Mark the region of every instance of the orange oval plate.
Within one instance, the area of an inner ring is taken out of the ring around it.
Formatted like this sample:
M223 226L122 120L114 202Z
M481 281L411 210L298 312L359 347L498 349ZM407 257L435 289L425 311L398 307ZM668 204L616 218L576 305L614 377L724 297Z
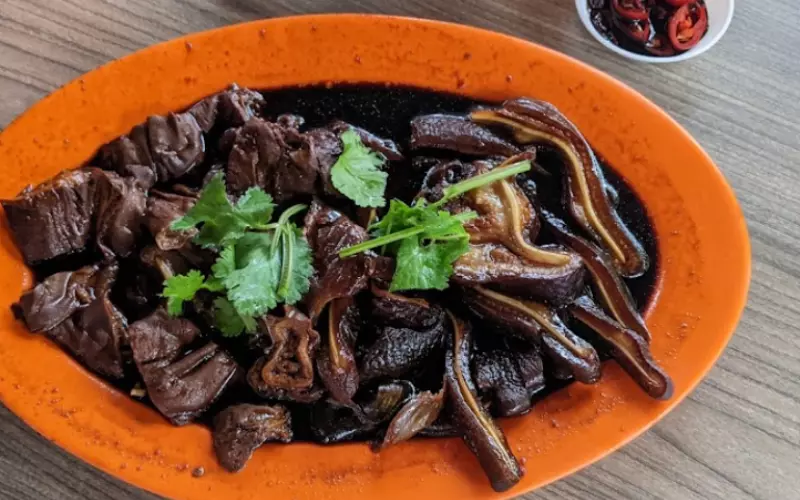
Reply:
M63 87L33 107L0 135L0 197L12 197L27 183L35 183L88 160L99 145L123 133L149 115L179 109L234 82L256 89L325 82L386 82L454 92L480 99L499 99L523 95L552 102L574 121L590 142L633 185L648 207L658 236L661 261L659 291L645 318L653 334L653 353L675 380L675 395L668 403L648 399L615 363L605 363L602 382L592 387L576 384L543 400L528 416L501 421L515 452L525 463L527 474L517 487L503 495L492 493L477 463L460 440L418 440L375 454L363 443L320 448L312 444L268 445L259 450L243 472L231 475L217 467L208 429L195 425L175 429L152 410L109 388L40 335L31 335L13 319L9 306L32 281L5 227L0 232L0 399L40 434L93 465L125 481L172 498L212 499L289 498L480 498L512 496L551 482L610 453L648 428L689 393L711 367L731 337L745 303L750 271L750 249L744 220L732 192L709 157L677 123L636 92L596 70L541 46L487 31L436 22L389 17L348 15L300 17L260 21L193 35L152 47L108 64ZM201 465L206 476L194 479L190 471Z

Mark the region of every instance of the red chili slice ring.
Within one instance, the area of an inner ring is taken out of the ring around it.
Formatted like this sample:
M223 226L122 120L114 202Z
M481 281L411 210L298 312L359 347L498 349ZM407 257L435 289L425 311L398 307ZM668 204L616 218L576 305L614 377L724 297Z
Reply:
M692 0L665 0L668 4L674 7L680 7L690 2Z
M619 16L617 15L612 15L614 25L629 38L634 41L641 44L646 44L650 38L652 30L652 26L649 20L639 21L627 21Z
M677 53L675 49L671 44L669 39L666 35L658 33L649 41L643 47L652 55L663 57L672 56Z
M708 25L708 19L706 7L700 4L695 0L691 0L679 8L669 19L667 27L669 39L673 47L679 51L685 51L690 49L698 43L705 33Z
M642 0L611 0L611 4L615 13L625 19L631 21L647 21L649 14Z

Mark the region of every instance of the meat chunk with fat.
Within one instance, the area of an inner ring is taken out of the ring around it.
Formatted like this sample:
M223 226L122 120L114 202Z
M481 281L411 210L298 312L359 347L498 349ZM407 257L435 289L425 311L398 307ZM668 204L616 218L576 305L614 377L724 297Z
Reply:
M185 425L207 410L229 385L238 371L238 364L216 344L211 342L191 351L186 350L199 336L199 329L191 321L181 318L170 318L163 309L159 309L151 315L132 324L129 329L130 342L134 360L144 381L150 399L158 410L175 425Z
M252 186L261 187L279 203L285 202L298 195L309 195L314 193L317 185L318 172L311 163L299 164L292 161L291 154L295 149L289 144L287 136L292 131L278 124L259 119L251 119L237 131L227 163L227 187L234 193L242 193Z
M265 405L239 404L227 408L218 414L214 420L213 442L216 455L221 465L230 472L237 472L243 469L245 465L257 448L267 441L290 442L293 436L291 425L291 415L285 407L278 405Z
M122 313L111 303L110 295L118 270L114 263L103 268L96 266L88 266L74 272L68 271L50 276L21 297L18 307L27 326L32 332L42 332L81 362L85 366L96 373L112 378L122 378L124 374L124 359L121 348L127 344L126 320Z
M97 243L102 252L107 258L112 259L116 256L124 258L130 256L137 246L144 220L147 197L144 191L135 178L129 177L124 178L112 172L103 171L99 169L93 169L93 173L97 180L95 192L95 232Z
M12 231L25 261L30 264L80 252L89 248L94 241L109 260L115 256L126 257L134 250L142 225L147 194L136 178L124 178L114 173L90 167L75 170L62 172L54 178L35 187L24 190L15 199L2 202Z
M162 191L152 190L147 200L145 216L145 224L154 238L159 249L164 251L180 249L186 245L198 232L197 228L181 231L177 231L170 228L171 224L184 215L193 206L197 199L196 197Z
M252 118L259 116L264 105L264 98L260 93L233 85L231 88L203 99L191 107L187 112L194 117L204 133L208 133L213 129L224 130L242 125Z
M170 113L164 116L156 115L148 117L146 122L133 128L129 133L118 138L102 147L97 157L98 164L106 169L114 171L123 176L129 176L142 179L142 174L139 169L144 168L150 170L153 174L151 183L172 181L180 178L202 162L205 157L205 141L202 128L192 113Z
M55 177L33 188L26 188L15 199L2 201L12 233L25 261L29 264L33 264L60 256L79 252L87 247L93 234L94 206L94 182L91 168L69 171L63 171Z

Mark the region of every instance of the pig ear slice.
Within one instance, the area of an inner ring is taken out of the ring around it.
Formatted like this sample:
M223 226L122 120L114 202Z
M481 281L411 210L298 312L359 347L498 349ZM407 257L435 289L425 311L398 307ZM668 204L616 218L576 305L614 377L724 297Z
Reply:
M569 309L573 317L593 330L612 347L612 355L622 367L642 388L647 394L656 399L666 400L671 397L673 390L672 381L653 359L647 341L634 331L624 327L609 317L588 297L584 296L578 299Z
M590 279L597 297L602 305L618 323L636 332L647 342L651 341L651 336L641 316L637 310L627 287L615 270L607 255L595 245L571 232L565 223L548 212L543 210L542 216L548 227L558 240L578 254L589 271Z
M464 289L464 300L475 314L487 320L512 329L520 335L538 343L540 339L545 353L559 366L569 370L576 380L588 384L596 383L601 377L601 364L598 354L591 344L574 333L567 326L553 310L538 302L509 296L483 287Z
M352 404L352 399L358 389L360 381L354 349L354 344L358 335L358 311L351 297L334 299L330 303L328 321L327 344L318 351L316 359L316 367L323 384L331 394L332 398L339 403L345 405Z
M501 108L476 110L469 116L474 122L487 125L499 125L510 129L516 141L522 144L546 144L557 149L565 161L567 169L567 195L565 199L566 207L577 223L598 243L609 252L619 273L626 277L635 277L644 273L649 265L649 260L643 248L620 218L608 196L607 186L595 156L588 144L576 127L554 107L547 103L526 99L517 99L504 102Z
M446 356L445 385L448 398L456 424L470 450L474 453L487 475L494 490L500 492L510 489L521 479L523 472L516 458L513 454L502 431L496 424L480 403L470 371L471 345L471 327L448 311L447 314L451 329Z

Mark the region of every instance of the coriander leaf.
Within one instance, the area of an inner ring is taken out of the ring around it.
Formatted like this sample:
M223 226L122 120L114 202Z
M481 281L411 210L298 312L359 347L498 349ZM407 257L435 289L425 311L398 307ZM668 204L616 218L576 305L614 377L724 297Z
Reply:
M164 289L161 296L167 298L167 311L172 316L177 316L181 314L184 302L192 299L199 290L205 288L205 278L201 272L197 270L193 270L184 275L176 275L171 277L166 280Z
M310 288L310 279L314 271L312 259L312 253L308 243L300 229L295 224L289 223L281 227L282 234L281 251L282 266L280 282L277 291L280 299L286 303L292 305L300 301Z
M255 319L251 317L244 317L240 315L231 302L221 296L214 300L215 312L215 323L224 336L229 337L238 336L244 331L251 333L255 331L257 326Z
M269 227L269 221L275 207L271 196L258 187L252 187L241 197L235 206L229 201L222 175L217 173L202 191L197 202L184 216L172 223L171 228L177 230L187 230L201 224L201 229L193 241L206 248L218 248L234 242L240 238L251 228L264 229Z
M343 151L331 169L331 181L336 189L360 207L380 207L385 206L384 195L388 177L387 173L378 168L385 162L382 157L364 146L358 134L352 130L347 130L341 136Z
M275 206L272 197L260 188L256 187L250 187L238 201L236 205L235 211L244 222L253 227L262 227L270 222Z
M231 261L228 255L226 266L233 264L233 268L238 269L247 265L252 259L262 255L269 250L275 237L275 231L267 232L247 233L236 242L233 253L234 257Z
M176 230L187 230L192 228L199 224L215 220L221 214L229 213L233 208L227 196L225 184L223 180L223 176L221 173L214 176L208 184L203 189L197 201L191 209L182 217L178 219L171 224L171 229Z
M233 245L228 245L220 253L217 259L211 268L214 278L223 282L236 268L236 262L235 257L236 253Z
M470 248L468 237L455 239L439 243L433 243L423 244L421 237L417 236L403 240L397 252L397 260L396 269L390 287L390 291L398 291L416 289L434 289L443 290L448 287L449 279L453 273L453 263Z
M376 237L393 233L407 228L416 225L418 217L419 208L415 208L398 199L391 199L389 209L383 217L369 227Z
M227 296L241 316L259 316L276 306L278 301L276 290L280 275L280 252L271 250L267 245L250 249L237 264L237 268L228 274L223 282L228 291ZM237 261L239 251L237 247Z
M447 287L449 278L452 274L454 262L469 250L469 235L462 224L478 215L471 211L454 214L439 209L449 201L470 191L492 183L530 170L531 164L527 160L510 165L501 166L489 172L459 182L445 188L443 198L431 204L419 197L411 206L399 200L391 200L389 209L382 219L369 227L373 239L345 248L338 253L340 257L345 258L380 247L396 256L396 266L390 290L427 289L443 289Z
M211 275L207 278L205 287L210 291L215 292L221 292L225 291L225 287L224 280L229 274L235 270L235 251L233 245L227 245L220 253L215 262L211 267Z
M234 242L246 233L247 228L247 224L233 214L220 214L216 220L207 222L203 224L199 232L194 239L195 243L205 248L216 248L224 246Z
M477 216L476 212L463 212L456 215L450 213L446 211L429 209L424 215L421 223L425 228L424 237L429 238L450 238L457 235L459 236L468 237L468 235L462 223Z

